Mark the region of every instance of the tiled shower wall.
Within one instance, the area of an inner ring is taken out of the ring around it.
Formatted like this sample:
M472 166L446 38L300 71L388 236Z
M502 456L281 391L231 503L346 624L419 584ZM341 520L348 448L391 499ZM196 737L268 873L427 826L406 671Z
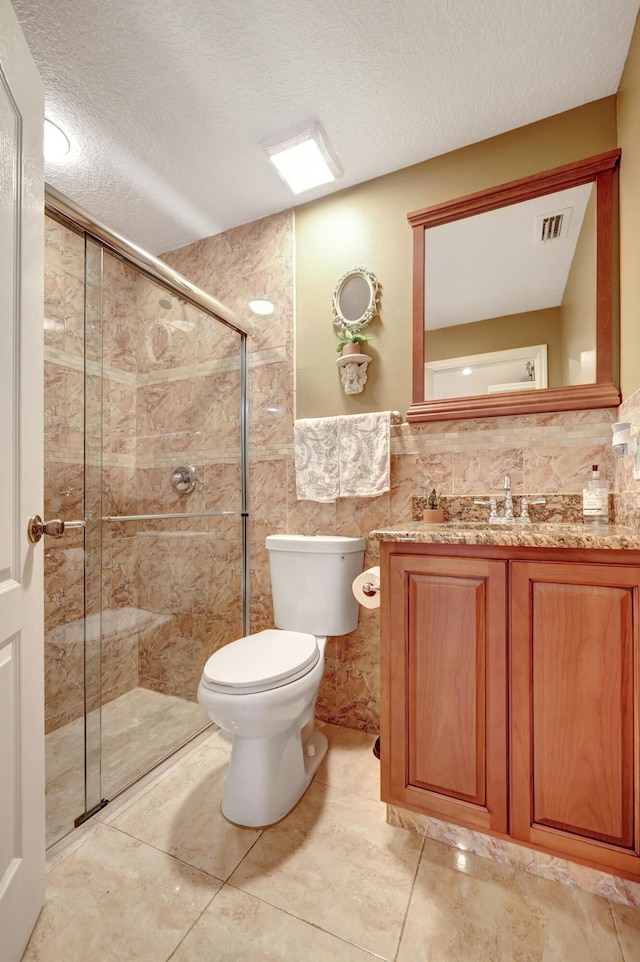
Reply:
M372 529L411 519L411 499L435 487L444 494L484 496L501 488L504 474L510 473L514 494L579 494L594 462L614 481L615 469L611 454L611 423L617 419L616 412L594 411L441 422L392 429L391 492L374 499L342 499L333 504L296 501L292 435L295 401L295 377L293 291L294 212L288 211L207 239L166 255L165 259L194 282L246 318L250 298L264 296L275 303L275 313L267 317L252 317L255 331L251 341L251 631L273 626L265 535L278 532L317 533L364 536ZM361 609L358 629L347 636L328 640L326 666L317 708L320 718L346 726L376 732L379 722L379 612ZM378 544L368 539L365 566L378 563ZM327 290L327 315L330 319L331 292Z
M233 510L234 517L195 518L180 522L141 522L137 528L140 606L168 618L163 626L146 636L139 648L141 686L194 701L204 661L215 648L242 635L241 596L242 583L240 469L240 336L194 309L175 304L169 319L179 326L168 330L157 321L158 290L146 287L138 324L137 455L136 485L138 514ZM199 481L191 494L176 494L170 480L177 465L195 465Z
M87 585L82 531L69 530L62 541L47 541L45 548L46 725L49 732L84 712L85 674L83 619L85 596L90 614L86 630L96 639L103 619L99 671L89 689L89 708L112 699L137 685L194 700L203 663L212 649L241 635L241 582L239 396L239 336L199 312L175 302L167 309L158 304L164 291L115 258L105 253L100 287L98 255L89 249L87 414L84 418L84 239L46 217L45 354L45 515L69 520L84 517L84 457L87 444L87 511L107 516L211 510L234 511L236 516L166 522L114 523L102 526L102 559L99 554L100 526L88 523ZM198 487L190 495L177 495L169 485L173 468L189 462L198 469Z

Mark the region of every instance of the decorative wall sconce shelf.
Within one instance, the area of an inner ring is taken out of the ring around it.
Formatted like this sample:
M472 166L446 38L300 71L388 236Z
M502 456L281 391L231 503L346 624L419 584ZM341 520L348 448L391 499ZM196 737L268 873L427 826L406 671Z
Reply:
M344 390L347 395L357 394L362 392L367 380L367 367L372 358L365 354L359 353L355 353L339 357L336 362L339 369L342 383Z
M345 273L339 280L333 295L333 323L339 338L338 349L342 348L343 354L336 360L345 394L352 395L362 392L367 381L367 367L373 357L360 352L361 344L366 344L368 337L364 332L374 317L378 316L381 287L374 274L363 268L353 268Z

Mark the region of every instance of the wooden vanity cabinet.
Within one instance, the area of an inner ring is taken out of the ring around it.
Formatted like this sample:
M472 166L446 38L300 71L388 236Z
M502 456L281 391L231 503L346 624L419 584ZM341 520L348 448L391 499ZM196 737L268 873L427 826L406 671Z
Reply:
M382 800L447 821L516 840L549 853L640 880L640 566L620 563L626 552L610 552L617 563L605 564L606 551L384 543L381 547L382 602L381 705Z
M638 795L638 602L640 590L640 568L597 564L572 564L516 561L511 564L511 834L515 838L567 857L596 861L607 867L635 874L640 873L640 849Z
M507 832L506 567L505 562L390 552L382 593L390 602L382 609L388 621L382 653L383 688L389 685L381 727L384 800L479 829Z

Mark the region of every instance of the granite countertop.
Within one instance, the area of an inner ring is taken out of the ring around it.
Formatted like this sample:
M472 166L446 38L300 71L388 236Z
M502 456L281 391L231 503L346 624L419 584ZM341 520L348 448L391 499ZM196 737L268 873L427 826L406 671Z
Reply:
M409 521L405 523L371 531L369 537L380 541L413 542L420 543L513 546L558 548L627 549L640 550L640 533L632 528L615 525L585 525L581 523L550 523L512 524L462 521L431 524L419 521Z

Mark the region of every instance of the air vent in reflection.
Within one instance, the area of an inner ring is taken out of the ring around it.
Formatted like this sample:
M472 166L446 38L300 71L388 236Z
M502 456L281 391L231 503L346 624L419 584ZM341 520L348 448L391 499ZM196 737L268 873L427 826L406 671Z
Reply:
M536 226L535 231L536 243L544 243L562 238L567 235L572 207L561 210L539 215L536 219Z

